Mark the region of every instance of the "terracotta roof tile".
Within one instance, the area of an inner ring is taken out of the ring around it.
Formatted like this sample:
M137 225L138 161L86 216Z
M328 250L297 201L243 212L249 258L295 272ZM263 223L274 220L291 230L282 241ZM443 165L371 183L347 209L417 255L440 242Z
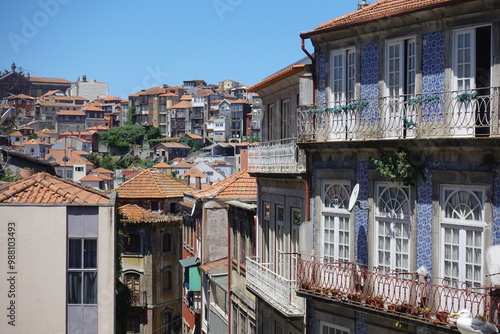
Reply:
M83 111L79 110L61 110L56 113L56 114L60 116L84 116L86 115Z
M222 268L228 266L228 257L226 257L221 259L206 263L205 264L200 266L201 269L206 272L212 270Z
M0 189L0 203L46 204L102 204L110 202L110 196L92 189L79 185L71 181L67 180L43 172L33 175L32 177L9 184Z
M211 186L212 187L195 192L193 192L193 197L198 198L232 199L247 200L256 200L257 196L257 185L256 178L250 176L246 170L243 170Z
M203 173L198 169L196 167L192 167L181 176L181 178L185 178L189 176L190 177L194 178L198 177L203 178L207 178L208 176Z
M454 5L474 0L381 0L355 11L337 18L335 18L325 23L318 25L318 28L310 31L301 33L301 37L306 38L316 34L331 30L343 28L353 25L364 23L378 19L401 15L438 7L443 7L449 5Z
M97 168L96 168L91 171L91 172L98 173L103 173L114 174L114 171L109 170L101 167Z
M170 107L169 109L177 109L192 108L192 103L189 101L182 101Z
M118 186L115 190L118 192L119 198L169 198L184 197L184 192L192 190L188 186L176 179L166 174L166 173L155 170L145 170L127 181Z
M163 162L159 162L161 163L158 163L151 167L156 168L172 168L172 166L167 163Z
M57 83L64 83L71 84L72 82L68 80L59 78L54 78L36 77L30 77L29 81L30 80L32 82L45 82L50 83L48 82Z
M193 163L186 162L187 161L183 160L180 161L172 167L175 168L191 168L193 167Z
M155 223L166 222L179 221L183 218L179 217L169 216L160 215L145 209L137 205L133 204L130 204L119 207L119 213L122 215L121 220L122 222L131 223Z

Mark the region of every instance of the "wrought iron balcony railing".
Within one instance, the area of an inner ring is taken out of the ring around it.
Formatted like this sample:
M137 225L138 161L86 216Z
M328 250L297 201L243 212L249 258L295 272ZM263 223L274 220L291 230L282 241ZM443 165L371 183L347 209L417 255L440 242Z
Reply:
M248 154L248 163L250 171L266 173L302 173L306 171L305 152L297 147L295 139L282 139L284 140L279 140L261 143L260 145L249 147Z
M318 142L352 140L370 140L416 138L438 138L461 137L496 136L500 135L498 114L499 106L499 87L487 88L476 91L456 91L383 97L353 101L341 101L325 108L315 107L298 107L298 123L299 141L314 141Z
M295 317L304 315L304 299L297 296L295 290L296 282L285 278L279 275L269 268L270 264L266 263L259 263L253 259L246 257L246 282L247 288L288 317Z
M464 309L468 309L474 317L479 317L496 325L500 325L500 315L498 308L500 302L499 287L472 286L468 283L453 281L447 279L420 275L416 273L399 272L384 274L378 269L369 272L366 266L350 262L335 262L323 263L316 260L309 260L299 257L297 265L297 291L338 302L352 304L358 307L362 307L406 317L443 326L447 326L453 323L450 315Z

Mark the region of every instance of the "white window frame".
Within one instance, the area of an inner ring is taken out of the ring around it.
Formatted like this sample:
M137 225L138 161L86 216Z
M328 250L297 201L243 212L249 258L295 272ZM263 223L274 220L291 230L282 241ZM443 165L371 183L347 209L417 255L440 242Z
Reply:
M412 251L411 232L411 199L410 188L399 184L391 183L377 183L375 187L376 190L375 195L375 214L374 243L375 265L388 274L393 271L408 272L411 268ZM388 249L380 250L380 229L381 223L385 225L389 224ZM398 202L394 201L394 197L383 203L382 195L388 191L393 192L397 192L397 195L404 195L404 199ZM380 258L382 250L389 254L388 263ZM399 227L405 229L406 235L397 235ZM406 267L400 260L398 264L398 256L403 258L406 254ZM398 242L403 242L407 240L405 252L403 247L398 246ZM382 203L387 210L381 210Z
M385 66L384 70L385 76L385 84L386 96L400 96L405 94L412 95L416 93L415 88L416 79L417 53L417 45L415 36L409 36L401 39L386 41L385 50ZM399 54L396 65L399 67L394 71L391 71L391 58L392 60L390 49L392 47L399 47ZM397 70L398 78L397 83L390 85L390 79L391 73L396 73Z
M321 195L322 202L321 233L321 255L324 261L350 261L351 257L352 249L349 242L345 243L341 243L341 232L348 235L345 237L350 241L352 234L352 225L348 208L351 191L350 181L344 180L325 180L322 182ZM326 220L333 217L333 225L331 231L331 238L327 241L327 231ZM337 198L336 203L332 203L332 207L324 204L328 197L331 197L327 190L333 189L331 195ZM347 229L340 230L340 220L346 220L348 225ZM349 254L347 258L339 255L346 252ZM341 252L341 248L347 248L347 251ZM329 254L327 253L326 249L330 249Z
M452 64L453 71L453 90L467 91L474 90L476 87L475 79L476 61L476 54L475 50L476 44L476 27L469 27L467 28L457 29L453 31L453 46L452 50L453 58L452 57L453 65ZM458 37L461 35L465 35L470 33L470 57L468 61L463 60L459 59L459 46ZM469 75L465 77L465 74L459 75L459 67L467 64L470 66ZM466 80L470 80L468 88L463 82L461 87L458 81Z
M484 208L486 200L485 195L485 187L481 186L472 186L443 185L440 192L441 212L441 226L440 230L441 238L441 253L440 266L441 276L450 280L450 284L457 284L457 282L467 282L473 285L482 285L484 280L484 235L485 231L484 228L486 225ZM446 212L448 199L458 193L462 197L468 193L468 196L472 196L477 201L476 205L480 205L479 212L477 212L479 219L462 219L470 215L464 211L468 203L461 202L460 205L461 212L454 212L465 217L456 219L448 217ZM481 251L479 263L467 262L466 254L469 247ZM481 270L478 276L480 279L474 280L467 276L467 265L480 266ZM476 245L472 246L467 244L467 232L480 233L480 245ZM451 243L446 240L446 229L458 230L458 242ZM453 275L446 271L446 260L455 262L458 267L458 275ZM447 258L447 254L451 254L447 250L447 245L453 246L453 244L458 247L458 259Z
M357 60L355 48L344 48L346 49L337 50L330 52L330 80L329 85L330 91L329 106L332 107L338 104L344 104L348 101L354 100L356 95L356 65ZM339 85L337 89L335 88Z

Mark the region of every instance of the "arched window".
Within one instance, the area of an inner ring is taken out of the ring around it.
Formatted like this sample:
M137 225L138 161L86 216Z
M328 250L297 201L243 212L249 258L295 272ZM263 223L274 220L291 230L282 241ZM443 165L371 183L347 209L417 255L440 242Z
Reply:
M124 275L124 281L125 285L129 288L131 293L133 297L134 303L140 303L140 275L135 273L127 273L125 274Z
M384 273L389 273L393 271L401 271L406 272L410 270L410 206L409 187L402 187L392 184L378 184L377 187L376 225L375 229L376 233L375 252L377 258L376 263Z

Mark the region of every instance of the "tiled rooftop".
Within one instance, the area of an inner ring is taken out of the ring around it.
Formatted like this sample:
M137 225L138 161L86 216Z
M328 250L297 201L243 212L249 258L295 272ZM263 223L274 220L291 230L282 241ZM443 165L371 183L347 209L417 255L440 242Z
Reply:
M193 192L193 197L198 198L232 199L247 200L256 200L257 196L257 185L256 178L250 176L246 170L243 170L221 181L216 183L210 187L199 191Z
M0 203L43 204L102 204L109 203L110 199L108 195L86 187L77 184L71 181L60 178L44 172L32 175L32 177L9 184L0 189Z
M184 192L192 190L188 186L163 172L155 170L145 170L127 181L118 186L115 190L118 192L119 198L171 198L184 197Z
M180 217L174 217L161 215L154 213L139 206L134 204L130 204L119 207L119 212L121 215L121 221L128 223L152 223L167 222L175 220L180 220Z
M441 7L458 4L473 0L380 0L358 10L337 18L335 18L325 23L319 25L316 29L302 33L301 36L306 38L312 35L337 28L342 28L383 18L391 17L420 11L432 8Z

